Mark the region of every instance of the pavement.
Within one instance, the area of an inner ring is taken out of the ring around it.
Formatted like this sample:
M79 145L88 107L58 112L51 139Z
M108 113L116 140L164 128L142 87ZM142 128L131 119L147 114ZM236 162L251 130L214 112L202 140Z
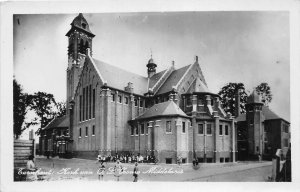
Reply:
M193 167L192 164L175 165L165 164L156 164L158 165L142 163L138 165L140 173L138 178L138 182L142 181L146 182L151 181L189 182L212 181L247 181L264 182L268 181L268 177L271 176L272 170L272 162L268 161L256 162L258 161L251 161L247 162L223 163L203 163L196 167ZM36 158L36 165L39 169L38 174L43 176L43 181L72 180L83 180L94 181L98 180L98 176L97 172L99 169L100 164L95 160L77 159L78 158L68 159L52 158L48 159L41 156ZM119 181L133 181L133 172L134 164L122 163L123 170L120 175ZM104 163L106 170L103 180L106 181L117 181L114 170L115 163Z

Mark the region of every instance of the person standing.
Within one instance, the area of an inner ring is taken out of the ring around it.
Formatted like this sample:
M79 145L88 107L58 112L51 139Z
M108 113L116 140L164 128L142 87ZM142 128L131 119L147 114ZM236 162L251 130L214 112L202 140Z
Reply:
M105 167L102 160L100 163L100 164L98 172L98 179L101 181L103 181L104 177L105 169Z
M133 182L137 182L138 180L139 169L138 168L138 164L136 161L135 166L133 172L134 179Z
M114 175L116 178L118 182L119 180L119 179L123 171L123 169L122 164L121 166L119 159L118 161L117 159L116 164L114 168Z

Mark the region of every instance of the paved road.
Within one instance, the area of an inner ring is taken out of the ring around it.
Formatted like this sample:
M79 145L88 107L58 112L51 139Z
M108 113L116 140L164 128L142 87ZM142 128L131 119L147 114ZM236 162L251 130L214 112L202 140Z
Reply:
M139 181L186 181L190 182L207 181L267 181L267 177L271 175L271 162L241 162L239 163L220 163L216 164L212 163L208 164L201 164L196 170L189 164L179 166L177 165L171 165L161 164L157 165L145 164L139 164L140 175L139 176ZM37 166L44 172L52 173L45 176L45 180L97 180L98 178L97 172L99 165L96 161L80 159L61 159L55 158L51 159L41 158L37 158L36 161ZM122 164L124 169L119 181L133 181L132 173L134 165L132 164ZM106 168L106 174L104 177L104 181L117 181L113 171L114 163L105 164Z
M199 178L199 177L192 180L190 181L198 182L202 181L215 182L255 182L268 181L268 176L271 176L272 168L271 166L265 166L263 167L253 168L237 171L222 173L211 176L206 176Z

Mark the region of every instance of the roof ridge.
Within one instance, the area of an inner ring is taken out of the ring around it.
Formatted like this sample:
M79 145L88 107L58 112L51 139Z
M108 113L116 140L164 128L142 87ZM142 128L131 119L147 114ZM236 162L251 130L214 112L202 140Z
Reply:
M144 76L139 74L135 73L132 72L119 67L108 63L98 59L93 58L93 60L95 60L105 64L113 67L118 68L118 69L128 73L142 77L146 79L147 77Z
M165 79L156 90L154 93L155 95L156 93L159 89L164 83L172 73L174 70L173 66L171 66L167 69L166 69L164 73L161 77L156 83L153 87L152 90L154 90L154 89L158 83L162 80L163 80L164 76L170 71L169 75L165 78Z
M187 70L185 71L184 75L183 75L175 86L176 90L177 89L179 85L183 80L185 76L186 76L188 72L192 67L195 63L194 64L190 64L190 66L188 65L186 66L189 66Z
M43 129L47 128L47 126L49 126L57 117L55 115L54 117L46 126L42 128Z

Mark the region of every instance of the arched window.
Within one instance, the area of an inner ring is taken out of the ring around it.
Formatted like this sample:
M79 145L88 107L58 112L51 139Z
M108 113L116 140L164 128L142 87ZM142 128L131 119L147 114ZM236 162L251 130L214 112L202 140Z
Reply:
M80 41L79 48L79 52L84 54L85 53L84 42L82 38Z
M85 47L85 51L86 53L86 49L89 48L90 48L89 43L87 40L84 47Z

